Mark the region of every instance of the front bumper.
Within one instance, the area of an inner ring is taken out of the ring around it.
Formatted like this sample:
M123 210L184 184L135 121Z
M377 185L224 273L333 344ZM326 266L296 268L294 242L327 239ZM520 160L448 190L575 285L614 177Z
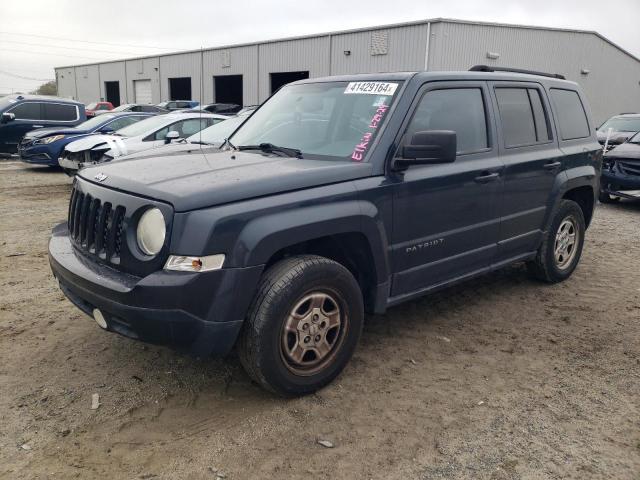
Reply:
M52 271L65 295L79 308L90 316L95 308L101 311L107 322L107 330L146 342L172 346L200 356L223 356L231 350L235 342L256 286L262 272L263 266L229 269L203 273L191 273L158 271L145 277L136 277L102 265L78 252L73 246L67 234L67 224L63 223L54 228L49 245L49 258Z
M57 166L58 164L56 156L51 157L51 153L47 147L43 146L34 146L27 148L23 148L19 145L18 149L18 153L20 160L26 163L42 165Z
M600 185L602 192L621 197L634 199L640 197L636 192L640 191L640 175L626 175L620 172L602 169Z

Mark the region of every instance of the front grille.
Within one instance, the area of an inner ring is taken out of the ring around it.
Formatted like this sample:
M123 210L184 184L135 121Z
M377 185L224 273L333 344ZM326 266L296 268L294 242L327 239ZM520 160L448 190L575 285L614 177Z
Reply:
M104 202L74 187L69 205L68 220L68 227L70 236L76 246L89 253L97 256L105 261L116 265L120 263L125 216L126 210L124 206L114 205L109 202Z
M624 162L618 161L618 167L621 172L627 175L633 175L640 176L640 163L634 163Z

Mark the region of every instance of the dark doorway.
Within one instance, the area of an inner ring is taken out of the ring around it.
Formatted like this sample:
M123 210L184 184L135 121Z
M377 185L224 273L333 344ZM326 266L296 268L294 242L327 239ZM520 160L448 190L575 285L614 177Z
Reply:
M242 75L227 75L225 76L214 76L214 93L215 103L224 103L235 104L243 107L243 79Z
M120 92L119 81L105 81L106 101L110 102L115 107L120 106Z
M180 78L169 78L169 90L170 100L192 100L191 77L182 77Z
M297 71L295 72L286 72L270 73L271 89L271 94L278 90L282 86L292 82L309 78L309 71Z

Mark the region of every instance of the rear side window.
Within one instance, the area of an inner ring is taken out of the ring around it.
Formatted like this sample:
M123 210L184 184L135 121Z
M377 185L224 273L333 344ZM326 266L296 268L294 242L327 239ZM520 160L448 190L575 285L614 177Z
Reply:
M550 137L547 119L539 91L533 88L501 88L495 90L501 119L504 141L506 147L528 146L549 141Z
M23 120L41 120L41 104L33 102L25 102L21 103L9 111L15 115L16 119Z
M77 107L74 105L69 105L50 103L43 103L43 119L53 121L74 121L78 119L77 111Z
M433 90L426 93L422 98L407 129L404 139L404 143L409 143L413 134L420 131L437 130L451 130L456 132L457 138L457 150L459 154L477 152L488 148L488 135L484 101L482 92L480 88L454 88L450 89Z
M557 113L561 139L568 140L590 137L590 133L589 126L585 111L579 96L577 92L572 90L558 89L550 89L550 94Z

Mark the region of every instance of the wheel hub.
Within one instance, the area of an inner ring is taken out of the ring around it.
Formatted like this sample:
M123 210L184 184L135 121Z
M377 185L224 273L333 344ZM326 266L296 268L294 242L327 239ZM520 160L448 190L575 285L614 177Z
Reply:
M283 357L289 368L297 373L311 374L326 366L331 360L341 337L341 331L343 324L340 309L336 300L330 294L322 292L314 292L305 296L294 306L285 322L282 338L282 351Z
M567 268L571 263L575 256L577 251L578 231L576 220L572 217L567 217L561 223L556 234L554 246L554 256L557 267L562 270Z

